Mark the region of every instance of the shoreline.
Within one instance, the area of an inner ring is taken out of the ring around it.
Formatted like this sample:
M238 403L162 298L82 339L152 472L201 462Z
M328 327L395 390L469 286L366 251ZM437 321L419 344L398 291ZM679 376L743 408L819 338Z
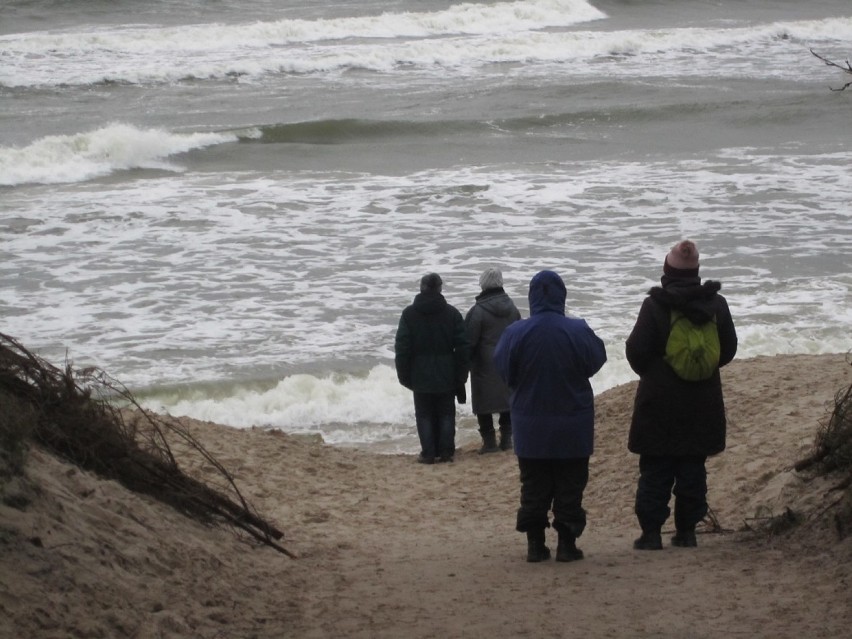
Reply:
M327 441L320 431L302 432L290 432L284 428L269 426L233 426L182 415L175 418L198 422L216 424L239 431L252 430L259 430L279 433L292 437L315 441L324 445L345 450L353 450L385 456L399 455L416 457L420 451L416 449L417 436L416 429L412 419L410 430L415 449L410 452L393 449L398 447L397 441L365 443L337 443ZM721 369L723 392L727 383L726 374L731 365L737 370L744 362L771 362L781 359L793 362L798 361L809 363L823 358L827 361L833 361L837 358L848 358L852 363L852 350L848 353L841 352L833 353L807 353L762 355L746 358L736 358L729 366ZM476 416L470 413L470 401L463 405L463 414L457 415L456 426L457 452L476 452L481 444ZM638 383L638 378L614 386L595 394L595 402L606 401L610 395L628 392L632 396ZM733 375L732 381L740 383L740 375Z

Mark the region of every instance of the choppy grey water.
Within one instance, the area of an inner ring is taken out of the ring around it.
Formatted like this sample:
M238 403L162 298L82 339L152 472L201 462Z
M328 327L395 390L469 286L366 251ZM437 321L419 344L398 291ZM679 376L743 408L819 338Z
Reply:
M815 58L810 50L842 63L852 52L852 8L846 0L753 2L529 0L518 2L302 2L263 0L124 2L4 1L0 23L0 329L53 361L100 365L158 408L238 426L260 425L321 432L328 441L391 450L414 449L411 401L392 373L392 340L400 310L412 300L420 275L433 269L444 276L446 297L464 312L472 303L481 269L492 264L503 268L508 290L526 314L526 284L541 267L560 271L569 287L569 312L585 317L606 342L610 361L593 381L598 391L632 379L622 348L647 288L656 282L666 249L683 236L700 244L703 277L722 281L741 336L740 356L850 351L852 234L849 119L852 91L832 92L852 78Z

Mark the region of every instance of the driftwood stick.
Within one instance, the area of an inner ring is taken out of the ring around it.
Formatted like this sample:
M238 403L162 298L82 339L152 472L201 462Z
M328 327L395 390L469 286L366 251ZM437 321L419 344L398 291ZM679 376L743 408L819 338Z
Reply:
M840 69L845 73L852 74L852 65L848 59L845 60L845 66L837 63L817 53L811 48L810 51L813 55L822 61L828 66ZM840 88L835 88L829 87L830 90L835 91L843 91L850 86L852 86L852 80Z

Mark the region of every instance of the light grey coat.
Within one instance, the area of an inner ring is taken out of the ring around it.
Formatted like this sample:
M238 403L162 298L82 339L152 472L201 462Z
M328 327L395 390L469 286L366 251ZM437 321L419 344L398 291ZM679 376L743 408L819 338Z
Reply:
M521 315L514 303L501 287L486 290L476 297L476 303L468 312L465 318L465 326L471 346L471 363L470 368L471 390L471 407L474 414L484 414L505 412L509 411L509 389L497 372L493 360L494 350L505 328L514 322L521 319Z

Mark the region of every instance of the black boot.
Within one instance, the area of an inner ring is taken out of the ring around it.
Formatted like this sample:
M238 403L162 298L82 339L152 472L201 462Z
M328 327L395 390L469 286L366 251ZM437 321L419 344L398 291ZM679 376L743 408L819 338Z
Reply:
M545 534L544 530L537 530L535 531L527 531L528 549L527 562L538 563L550 559L551 555L550 550L545 544Z
M563 562L569 562L583 559L584 555L582 551L576 547L576 539L573 535L566 533L560 533L559 536L556 557L556 561Z
M643 529L641 536L634 541L633 548L639 550L661 550L663 549L660 529L650 530Z
M675 535L671 539L672 545L678 547L697 547L697 540L694 527L690 528L678 528Z
M513 447L511 426L504 426L500 428L500 439L499 448L503 451L512 450Z
M479 450L479 454L493 453L499 451L496 439L496 434L493 429L489 431L480 430L483 444Z

